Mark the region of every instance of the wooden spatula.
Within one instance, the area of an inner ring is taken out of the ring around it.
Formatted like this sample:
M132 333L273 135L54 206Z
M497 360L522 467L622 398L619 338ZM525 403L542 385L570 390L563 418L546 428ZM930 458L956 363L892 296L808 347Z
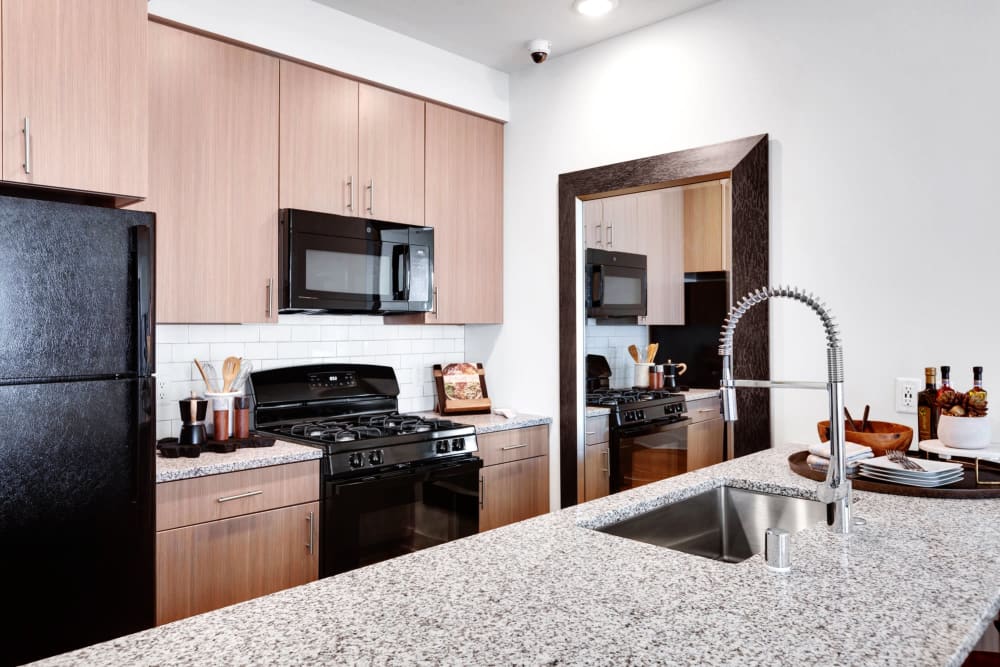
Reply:
M638 349L636 345L633 344L628 347L628 350L635 363L640 363L640 359Z
M647 348L647 357L646 362L652 364L658 351L659 343L651 343Z
M231 356L224 360L222 371L223 377L223 392L229 392L233 382L239 374L240 369L241 359Z

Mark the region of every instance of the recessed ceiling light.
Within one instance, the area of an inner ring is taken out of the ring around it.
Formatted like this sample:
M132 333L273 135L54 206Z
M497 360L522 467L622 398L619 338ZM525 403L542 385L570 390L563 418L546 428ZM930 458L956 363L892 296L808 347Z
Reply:
M592 17L600 17L610 12L618 6L618 0L575 0L574 5L574 9L579 13L585 16Z

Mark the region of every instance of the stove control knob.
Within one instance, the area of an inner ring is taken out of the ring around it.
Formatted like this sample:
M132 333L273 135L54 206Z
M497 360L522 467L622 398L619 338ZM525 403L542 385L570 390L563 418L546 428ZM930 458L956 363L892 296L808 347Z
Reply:
M364 464L363 452L354 452L349 455L349 464L351 468L361 468Z
M436 443L436 453L441 454L448 453L450 450L450 445L448 440L441 440Z
M380 449L376 450L372 450L368 456L368 460L371 465L381 465L384 461L383 450Z
M644 410L640 410L638 411L637 412L637 418L640 420L645 420L645 414Z
M451 451L460 451L464 450L465 446L465 442L464 438L457 438L451 441Z

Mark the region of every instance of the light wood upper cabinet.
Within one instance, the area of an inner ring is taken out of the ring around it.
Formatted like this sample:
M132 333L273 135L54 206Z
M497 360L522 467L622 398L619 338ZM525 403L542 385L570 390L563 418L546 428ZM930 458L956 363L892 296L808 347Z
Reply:
M684 244L684 191L680 188L670 188L635 194L636 215L647 258L647 316L639 322L650 325L684 325L684 273L685 269L683 252Z
M148 199L136 208L157 213L157 316L160 323L264 322L277 320L274 287L277 273L278 131L278 61L273 57L157 23L150 23L150 190Z
M424 225L424 145L425 103L421 100L360 83L358 111L359 139L358 147L360 216L417 225Z
M147 194L148 93L146 0L2 0L2 179L21 183L138 198Z
M500 123L428 103L426 109L426 224L435 228L435 309L425 317L428 323L499 323L503 321L503 222L502 217L503 129Z
M280 173L279 204L281 208L294 208L345 215L362 215L358 202L358 108L359 83L312 67L281 60L280 67Z
M586 200L582 202L585 247L589 249L604 249L603 204L601 199L596 199L592 200Z
M587 248L595 248L604 250L640 254L645 254L645 244L647 240L644 236L644 232L637 218L636 195L630 194L583 201L585 232L585 244Z
M729 179L707 182L684 187L684 260L686 272L724 271L730 270L730 232L728 222L730 215Z

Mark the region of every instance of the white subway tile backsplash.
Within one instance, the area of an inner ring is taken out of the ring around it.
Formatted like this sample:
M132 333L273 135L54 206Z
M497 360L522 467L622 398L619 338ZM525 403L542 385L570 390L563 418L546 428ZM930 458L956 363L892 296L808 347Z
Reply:
M157 325L157 375L166 388L166 398L157 401L157 438L177 436L180 428L177 400L188 396L192 390L200 393L204 391L203 383L193 363L193 358L212 363L219 371L226 356L239 356L253 361L255 370L329 362L378 364L394 367L400 387L399 409L407 413L434 409L435 392L430 365L464 362L464 327L453 325L440 326L394 324L391 318L359 315L281 315L277 324L243 325Z

